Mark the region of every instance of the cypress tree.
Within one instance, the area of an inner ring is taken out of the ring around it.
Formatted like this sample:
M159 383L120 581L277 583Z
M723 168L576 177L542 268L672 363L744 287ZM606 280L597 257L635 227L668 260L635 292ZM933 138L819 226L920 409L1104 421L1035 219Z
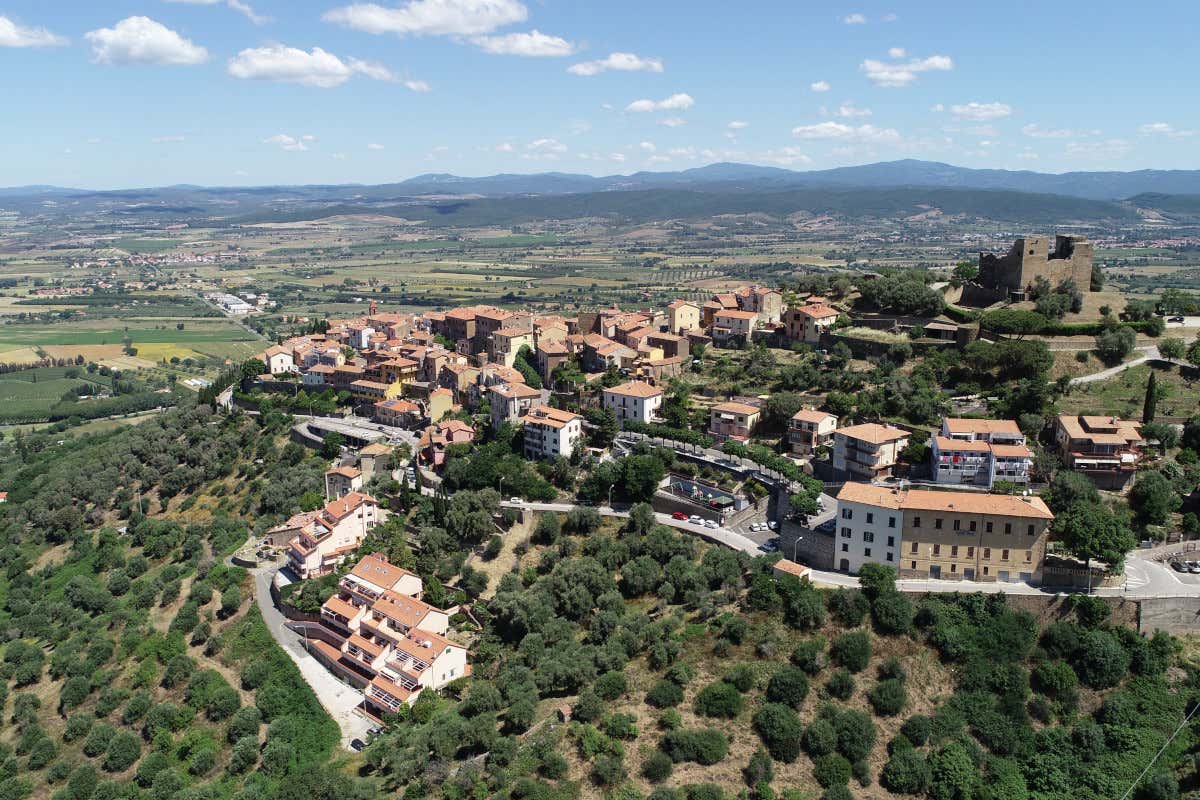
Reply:
M1157 381L1155 373L1151 372L1146 385L1146 393L1144 401L1142 420L1143 424L1148 424L1153 422L1156 414L1156 406L1158 397L1157 388Z

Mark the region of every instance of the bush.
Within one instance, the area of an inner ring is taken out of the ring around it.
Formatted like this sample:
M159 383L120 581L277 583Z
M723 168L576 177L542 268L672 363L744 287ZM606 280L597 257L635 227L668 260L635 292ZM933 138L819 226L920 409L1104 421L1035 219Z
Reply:
M905 721L901 727L900 732L911 744L918 747L924 745L931 735L932 727L931 721L928 716L920 715L914 715Z
M831 722L823 718L818 718L804 730L801 740L802 747L806 753L813 757L824 755L835 751L837 746L837 734Z
M659 783L669 778L673 770L674 763L670 756L660 750L655 750L643 761L641 771L642 776L652 783Z
M824 789L833 786L845 786L850 780L852 773L851 763L839 753L831 753L814 759L813 777Z
M851 589L839 588L829 595L827 601L827 607L832 617L841 624L847 627L855 627L861 625L869 610L870 605L865 595L857 589Z
M747 765L742 772L744 781L748 787L753 788L764 782L769 783L774 777L774 769L771 757L764 748L759 747L752 755Z
M677 683L664 679L659 679L646 695L646 702L651 706L662 709L676 706L683 701L683 690Z
M753 718L753 726L771 756L777 760L790 763L799 756L802 727L800 719L790 707L776 703L763 705Z
M738 664L733 667L727 672L723 678L724 681L732 685L740 692L744 693L752 689L756 681L756 673L753 667L748 664Z
M663 736L661 746L674 762L692 761L706 766L720 762L728 754L728 741L723 733L717 729L705 728L703 729L680 729L669 731Z
M137 761L141 754L141 743L135 735L126 731L121 731L114 736L107 749L103 763L104 770L110 772L121 772L127 769Z
M818 674L824 666L824 653L826 644L823 638L813 637L803 642L794 649L791 655L791 662L811 676Z
M733 685L720 681L709 684L698 693L695 700L695 711L698 715L708 717L718 717L732 719L740 713L744 705L743 697Z
M1096 689L1102 689L1115 686L1128 671L1130 660L1129 654L1111 634L1105 631L1096 630L1088 633L1081 640L1074 666L1081 680L1089 686Z
M843 701L848 699L853 693L855 689L855 681L852 675L846 669L841 669L834 673L826 683L825 686L826 691L830 696Z
M635 715L624 713L612 714L605 718L600 727L606 735L616 739L629 740L636 739L639 733Z
M624 673L620 671L610 671L600 676L596 681L593 687L595 693L601 700L612 701L618 699L628 691L628 682Z
M809 690L809 682L806 673L797 667L789 666L784 666L773 674L769 680L766 690L766 698L769 702L785 704L793 708L798 708L806 697Z
M591 772L591 779L600 786L614 786L625 779L626 773L621 758L611 754L603 754L596 759Z
M861 760L867 756L873 747L876 736L875 726L870 717L863 712L852 710L848 710L839 714L832 724L837 733L838 749L848 760L855 762Z
M895 716L903 710L907 700L905 686L902 680L891 678L879 682L869 693L868 699L877 715L882 716Z
M912 602L904 595L896 590L879 595L872 603L872 618L875 629L882 634L899 635L907 633L911 630L914 616L914 608Z
M928 789L930 782L930 768L923 755L914 749L906 748L897 751L886 763L880 777L881 784L890 792L901 794L922 794Z
M839 635L833 642L830 649L831 658L834 663L854 673L862 671L869 663L871 655L871 645L868 635L860 630Z

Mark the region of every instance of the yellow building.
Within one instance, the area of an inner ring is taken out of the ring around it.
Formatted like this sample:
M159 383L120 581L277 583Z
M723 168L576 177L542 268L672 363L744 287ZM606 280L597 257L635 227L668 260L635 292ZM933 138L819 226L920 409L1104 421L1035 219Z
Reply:
M400 382L386 383L368 380L355 380L350 385L350 390L353 397L362 401L375 402L394 399L401 396L403 386Z

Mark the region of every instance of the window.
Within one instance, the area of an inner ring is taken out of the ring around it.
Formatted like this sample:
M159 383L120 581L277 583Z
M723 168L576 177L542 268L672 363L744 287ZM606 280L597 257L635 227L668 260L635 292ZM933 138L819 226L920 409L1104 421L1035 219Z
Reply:
M1010 523L1005 523L1005 528L1004 533L1007 534L1011 534L1012 532L1012 524Z
M957 557L959 548L955 545L956 546L951 546L951 556L953 557Z
M910 568L914 570L917 568L917 562L911 560L910 564Z
M893 561L893 554L889 551L886 555L886 561L891 562Z
M890 528L896 528L896 517L892 516L889 517L888 526Z
M865 548L864 551L864 555L867 559L871 557L871 548Z
M976 521L970 521L969 524L969 530L972 532L976 531L977 527L977 525Z
M953 520L953 530L957 531L960 530L961 525L961 521L957 518Z
M1033 524L1029 524L1027 530L1027 534L1031 536L1033 536L1035 532L1035 527Z
M853 515L852 509L846 508L841 509L841 518L846 519L852 519L852 513Z
M988 534L993 532L993 522L989 521L985 523L985 530Z
M1027 550L1026 552L1025 550L1025 559L1023 559L1027 562L1030 562L1032 558L1032 551Z
M983 568L983 574L988 576L989 572L989 567L985 566Z
M917 553L918 551L918 543L916 542L912 542L911 545L910 552L913 553Z
M874 533L868 531L863 533L863 538L864 542L870 543L874 541Z
M921 528L921 517L917 516L913 518L912 527L915 528Z
M953 563L952 562L950 572L952 573L956 573L957 569L956 570L957 564Z
M888 547L893 547L895 544L895 537L893 536L889 536L888 535L887 542Z
M844 538L850 538L852 534L851 528L847 527L841 527L841 536Z
M873 523L873 516L874 516L872 512L868 512L866 515L866 522L869 524Z
M974 547L970 545L967 549L967 557L969 558L973 558L974 556Z
M1009 560L1009 550L1007 549L1002 550L1001 560L1005 561Z
M987 560L991 558L991 552L990 548L984 548L983 553L983 559Z
M940 518L936 518L935 521L935 529L939 529L939 531L942 527L943 520Z
M848 543L843 543L842 546L842 552L848 552Z
M938 544L934 544L933 547L933 555L936 556L940 555L940 545Z

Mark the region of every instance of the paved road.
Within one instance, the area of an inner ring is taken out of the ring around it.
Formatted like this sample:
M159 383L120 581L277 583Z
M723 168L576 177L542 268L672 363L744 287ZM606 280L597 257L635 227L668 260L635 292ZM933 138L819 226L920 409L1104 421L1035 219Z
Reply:
M255 582L256 600L264 620L273 637L299 668L306 682L313 690L321 704L338 725L342 733L341 744L348 750L350 741L357 738L366 741L368 731L374 724L354 711L362 700L362 694L356 689L342 682L305 651L301 635L285 627L287 620L271 601L270 586L278 570L274 567L247 571L252 573Z

